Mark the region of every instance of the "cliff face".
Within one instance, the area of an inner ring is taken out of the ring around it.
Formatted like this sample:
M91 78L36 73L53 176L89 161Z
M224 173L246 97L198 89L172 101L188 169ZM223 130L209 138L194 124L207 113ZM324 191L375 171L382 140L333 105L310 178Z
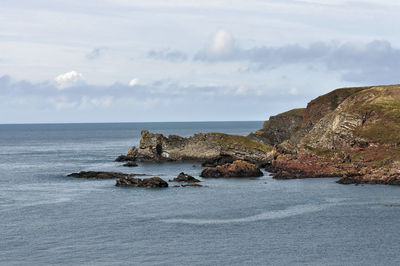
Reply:
M326 170L328 165L335 168L331 173L337 176L342 176L347 179L344 183L352 181L358 183L383 183L394 184L398 178L400 185L400 176L398 167L400 159L400 85L392 85L390 86L382 86L359 88L340 89L313 100L307 107L304 118L302 131L303 135L298 141L290 143L296 148L296 153L289 155L279 157L273 163L276 172L286 172L282 175L289 177L307 177L301 173L306 170L307 164L312 162L315 170L307 173L311 176L327 175ZM308 155L312 156L312 160L305 160L303 164L296 164L299 160L303 160ZM284 142L279 144L286 149L291 146ZM331 99L336 99L333 104ZM324 111L325 115L319 115Z
M276 145L281 143L286 140L290 139L302 126L305 110L303 107L298 109L294 109L284 113L279 114L275 116L271 116L268 120L264 122L263 128L253 133L249 134L248 137L259 142L270 145Z
M222 156L228 156L236 160L244 160L252 162L261 162L266 160L271 153L272 147L255 141L243 136L233 135L218 133L199 133L187 138L185 138L175 135L171 135L166 137L161 134L155 134L143 129L142 136L139 147L132 147L128 154L138 160L143 161L170 161L193 160L200 160L200 161L216 159Z

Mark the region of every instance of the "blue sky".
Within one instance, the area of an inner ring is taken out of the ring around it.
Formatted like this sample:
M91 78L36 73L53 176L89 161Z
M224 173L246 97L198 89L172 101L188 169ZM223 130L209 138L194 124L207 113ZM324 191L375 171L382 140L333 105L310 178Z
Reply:
M0 6L0 123L102 122L243 120L266 120L269 116L290 109L304 106L312 99L337 87L400 83L400 36L395 25L400 25L400 2L392 0L373 1L319 0L256 0L240 1L216 0L212 1L174 0L147 1L109 0L64 1L60 0L2 0Z

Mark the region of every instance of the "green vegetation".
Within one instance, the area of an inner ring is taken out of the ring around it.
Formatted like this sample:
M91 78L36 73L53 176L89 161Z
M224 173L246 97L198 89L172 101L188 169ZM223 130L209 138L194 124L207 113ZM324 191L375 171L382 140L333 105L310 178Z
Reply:
M334 154L338 152L337 150L325 149L320 149L309 146L310 145L305 145L305 148L317 155L320 156L329 158L333 156L334 156Z
M399 97L400 91L400 87L396 89L398 91L388 90L381 91L376 97L364 104L358 107L357 111L362 113L366 117L366 121L365 125L356 130L356 134L360 136L371 140L375 142L386 144L400 144L400 102ZM393 94L393 92L397 92L397 94Z
M320 96L312 101L313 102L327 103L331 106L332 110L336 108L345 99L350 96L363 90L369 89L372 87L354 87L350 88L345 88L337 89L327 94Z
M306 108L298 108L294 109L287 111L283 113L278 114L277 116L285 115L290 116L304 116Z
M222 146L227 146L232 145L239 146L250 149L258 149L263 151L268 152L272 150L272 147L268 145L263 144L256 141L252 140L247 137L238 135L232 135L220 133L214 133L220 136L218 143Z

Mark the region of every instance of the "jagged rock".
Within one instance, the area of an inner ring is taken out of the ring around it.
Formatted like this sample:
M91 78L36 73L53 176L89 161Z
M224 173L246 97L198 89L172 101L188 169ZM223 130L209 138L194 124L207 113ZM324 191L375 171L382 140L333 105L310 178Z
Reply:
M168 183L159 177L154 177L142 179L141 179L128 176L127 177L123 177L118 180L117 179L116 186L125 187L134 187L153 188L161 188L168 187Z
M171 135L167 138L161 134L157 134L151 133L144 129L141 133L142 137L139 148L132 147L128 154L130 156L135 156L134 158L139 161L173 161L194 160L199 161L214 160L223 156L255 162L268 160L269 153L272 149L272 147L255 141L243 136L218 133L198 133L191 137L185 138L175 135Z
M124 164L121 166L128 167L136 167L139 165L137 163L133 162L129 162Z
M177 176L177 177L172 180L169 180L169 182L185 182L192 183L199 182L201 181L197 179L192 176L186 174L182 172Z
M127 177L139 176L143 176L146 174L129 174L117 172L111 172L93 171L82 171L78 173L72 173L67 176L79 178L98 179L115 179Z
M232 163L223 165L221 166L217 166L216 169L209 168L205 168L202 172L200 176L203 177L207 178L230 177L258 177L263 175L262 171L254 164L249 163L245 161L243 161L237 160Z
M118 156L115 160L117 162L135 161L135 157L131 155L122 155Z

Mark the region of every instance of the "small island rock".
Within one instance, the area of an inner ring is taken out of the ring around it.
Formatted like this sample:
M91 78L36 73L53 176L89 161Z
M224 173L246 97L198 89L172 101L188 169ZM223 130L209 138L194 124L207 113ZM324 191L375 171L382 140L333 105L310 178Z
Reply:
M194 183L199 182L201 181L197 179L192 176L189 175L184 173L185 172L181 172L177 177L172 180L168 180L171 182L183 182Z
M125 187L134 187L153 188L161 188L168 187L168 183L159 177L154 177L142 179L131 177L127 176L129 177L123 177L118 180L117 179L116 186Z

